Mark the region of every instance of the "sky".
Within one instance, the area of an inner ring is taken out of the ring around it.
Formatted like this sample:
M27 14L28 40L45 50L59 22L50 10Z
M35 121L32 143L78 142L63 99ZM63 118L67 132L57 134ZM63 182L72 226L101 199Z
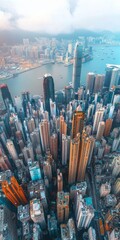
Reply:
M75 30L84 29L95 31L103 30L116 31L120 31L120 0L0 0L0 30L8 30L19 29L29 31L33 31L43 33L55 34L64 33L71 33L75 31Z

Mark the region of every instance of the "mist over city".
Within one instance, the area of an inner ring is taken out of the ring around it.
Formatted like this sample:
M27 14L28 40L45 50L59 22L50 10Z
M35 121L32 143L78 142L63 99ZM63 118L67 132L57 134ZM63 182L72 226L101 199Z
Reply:
M86 0L8 0L0 0L0 7L0 240L120 240L120 25L120 1Z

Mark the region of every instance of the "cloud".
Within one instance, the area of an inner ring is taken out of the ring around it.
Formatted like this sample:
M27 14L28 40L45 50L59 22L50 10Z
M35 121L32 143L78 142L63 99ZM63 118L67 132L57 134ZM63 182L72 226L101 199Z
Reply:
M119 30L120 14L120 1L118 0L74 0L8 0L10 1L4 0L0 0L0 29L7 29L16 28L25 30L41 32L48 33L67 33L72 32L77 29L83 28L91 30L110 30L117 31Z

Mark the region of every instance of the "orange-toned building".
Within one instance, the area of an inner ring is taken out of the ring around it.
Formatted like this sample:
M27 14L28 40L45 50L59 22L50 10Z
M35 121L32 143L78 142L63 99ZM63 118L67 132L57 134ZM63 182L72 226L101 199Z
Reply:
M112 127L113 119L110 119L110 118L106 120L105 124L104 135L105 137L109 136L110 132Z
M72 128L72 138L75 138L77 134L78 133L82 133L82 131L84 126L84 122L85 116L84 112L80 111L76 111L73 113Z
M7 170L5 173L4 177L3 175L3 180L1 182L2 186L2 190L4 193L7 199L15 206L23 205L27 204L27 199L23 190L23 189L18 183L16 179L12 174L10 170Z

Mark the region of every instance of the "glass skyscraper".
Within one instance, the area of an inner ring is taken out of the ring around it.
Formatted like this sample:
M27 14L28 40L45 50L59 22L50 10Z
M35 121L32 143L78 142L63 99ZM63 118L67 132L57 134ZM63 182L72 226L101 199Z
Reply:
M74 54L74 58L73 73L73 87L75 92L77 92L77 91L80 86L80 78L81 74L82 60L82 54L83 50L82 52L82 47L78 41L75 46Z
M55 100L54 85L54 81L51 75L50 74L46 74L44 75L43 88L44 92L45 106L46 111L48 111L50 115L50 99L54 102Z

